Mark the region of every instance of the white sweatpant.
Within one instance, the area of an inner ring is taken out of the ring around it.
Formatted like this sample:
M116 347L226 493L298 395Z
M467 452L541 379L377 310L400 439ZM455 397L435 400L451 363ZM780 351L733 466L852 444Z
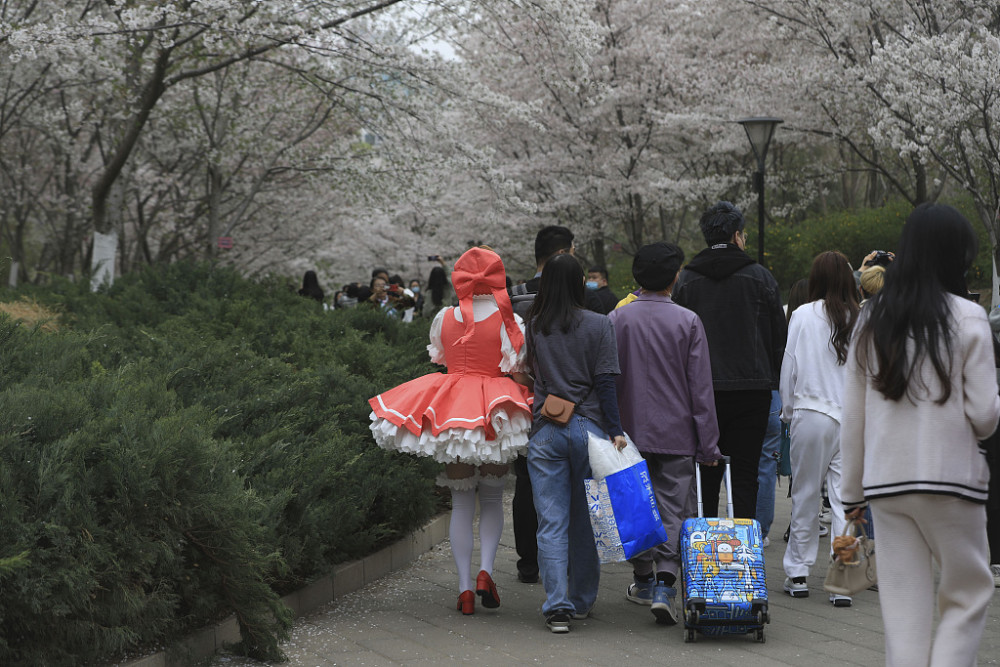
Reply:
M841 465L840 452L840 423L829 416L812 410L801 409L793 411L790 427L790 460L792 472L791 496L793 505L789 541L784 555L783 564L786 575L791 578L808 576L816 560L819 547L819 526L818 517L822 494L822 485L825 478L831 508L832 520L830 539L843 532L846 522L840 494Z
M908 494L895 497L875 499L870 503L877 531L879 596L885 631L886 665L904 667L961 667L975 665L988 607L994 591L988 560L985 506L949 496L926 494ZM934 609L934 563L936 559L941 573L937 596L940 619L936 632L932 633Z

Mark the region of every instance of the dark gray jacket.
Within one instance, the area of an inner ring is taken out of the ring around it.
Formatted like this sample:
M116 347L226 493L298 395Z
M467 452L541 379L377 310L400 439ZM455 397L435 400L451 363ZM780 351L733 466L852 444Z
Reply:
M703 323L710 350L714 391L778 390L781 363L787 334L787 326L778 285L772 274L733 244L720 244L708 248L698 254L683 269L672 294L675 302L697 313Z

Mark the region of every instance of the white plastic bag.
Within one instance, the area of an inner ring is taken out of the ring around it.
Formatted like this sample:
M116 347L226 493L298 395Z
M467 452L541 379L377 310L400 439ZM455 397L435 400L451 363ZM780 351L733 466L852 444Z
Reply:
M593 479L602 480L607 476L630 467L644 460L633 442L626 433L625 437L627 442L626 448L620 451L615 447L612 441L589 433L588 450Z

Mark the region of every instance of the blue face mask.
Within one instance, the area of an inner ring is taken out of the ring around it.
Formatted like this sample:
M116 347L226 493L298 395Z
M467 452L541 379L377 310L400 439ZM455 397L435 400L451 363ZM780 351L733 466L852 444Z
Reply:
M420 287L418 286L413 286L409 288L414 294L415 295L420 293Z
M585 285L587 289L592 290L596 290L600 287L599 286L597 281L586 281Z

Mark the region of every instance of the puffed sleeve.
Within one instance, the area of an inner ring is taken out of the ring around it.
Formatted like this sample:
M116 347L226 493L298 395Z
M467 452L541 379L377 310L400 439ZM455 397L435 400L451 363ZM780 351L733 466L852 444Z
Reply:
M515 350L510 340L505 327L501 327L501 345L502 357L499 367L502 373L526 372L529 371L526 364L527 358L527 344L526 340L519 350ZM520 316L515 313L514 318L524 337L525 334L525 328L523 320Z
M442 308L437 314L432 322L429 335L430 343L427 347L431 362L442 365L446 365L444 352L442 348L441 336L444 314L450 312L452 308Z

